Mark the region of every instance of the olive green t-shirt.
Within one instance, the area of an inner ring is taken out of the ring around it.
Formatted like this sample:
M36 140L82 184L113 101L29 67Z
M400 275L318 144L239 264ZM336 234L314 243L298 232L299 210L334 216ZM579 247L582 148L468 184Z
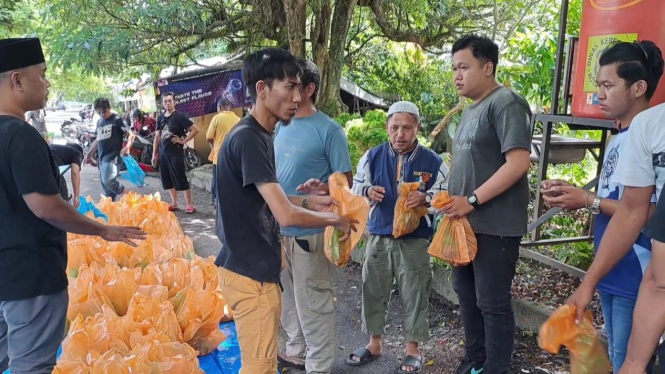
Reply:
M480 102L475 103L464 111L453 141L452 164L449 186L451 196L469 196L499 170L506 162L505 153L516 148L531 149L531 134L530 121L531 113L528 103L520 95L504 86L496 89ZM528 222L527 209L529 201L528 177L525 175L506 191L488 202L484 202L467 217L475 233L501 236L520 237L525 234Z

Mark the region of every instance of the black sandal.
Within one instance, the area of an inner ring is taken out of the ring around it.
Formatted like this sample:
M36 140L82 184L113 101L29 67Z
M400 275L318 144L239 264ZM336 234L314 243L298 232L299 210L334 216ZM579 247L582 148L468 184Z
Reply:
M304 364L297 364L290 361L278 355L277 359L278 361L278 366L280 369L283 368L291 368L299 370L306 370L306 368Z
M350 366L357 367L362 366L377 359L377 358L381 357L381 354L373 355L367 348L363 347L356 350L346 359L346 363ZM353 356L359 357L359 361L353 360Z
M408 374L419 373L423 366L423 359L422 355L419 357L415 357L410 355L406 355L408 356L404 357L397 371L398 374ZM402 370L402 366L409 366L416 369L412 371L408 371Z

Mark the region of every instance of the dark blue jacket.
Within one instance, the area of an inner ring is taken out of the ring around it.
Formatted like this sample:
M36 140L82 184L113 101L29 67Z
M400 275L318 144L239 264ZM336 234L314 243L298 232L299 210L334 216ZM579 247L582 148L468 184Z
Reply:
M400 182L421 182L421 191L428 193L432 197L436 192L447 190L447 183L449 171L442 158L430 149L419 144L410 152L400 155L395 151L389 143L384 143L367 151L360 160L357 169L357 173L354 178L353 193L367 197L367 192L370 187L375 186L385 187L385 194L382 203L370 202L371 208L368 219L367 228L370 234L374 235L391 236L393 231L394 211L399 190L398 186ZM432 217L428 215L421 219L420 226L409 236L424 238L430 238L432 234Z

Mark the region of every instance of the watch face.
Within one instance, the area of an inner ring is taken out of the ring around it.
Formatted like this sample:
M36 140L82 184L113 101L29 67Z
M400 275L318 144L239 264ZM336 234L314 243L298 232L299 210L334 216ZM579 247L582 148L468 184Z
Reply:
M475 195L471 195L473 196L468 197L468 202L471 204L475 204L477 201L477 199Z

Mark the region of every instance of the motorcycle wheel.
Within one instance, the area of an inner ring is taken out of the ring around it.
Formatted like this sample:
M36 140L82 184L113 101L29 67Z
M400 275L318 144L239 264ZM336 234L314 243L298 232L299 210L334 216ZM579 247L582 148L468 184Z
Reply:
M186 170L191 170L197 168L201 166L201 158L196 151L193 150L189 148L185 148L185 162Z

